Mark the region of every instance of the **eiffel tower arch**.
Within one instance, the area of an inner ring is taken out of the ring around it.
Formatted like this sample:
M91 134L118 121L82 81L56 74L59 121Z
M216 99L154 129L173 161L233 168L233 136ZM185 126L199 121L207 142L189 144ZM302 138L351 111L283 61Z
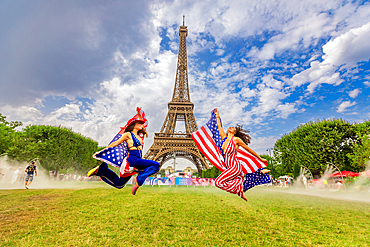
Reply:
M187 56L186 39L188 31L183 18L183 24L179 30L180 40L175 83L172 100L168 104L168 112L160 132L155 134L154 138L154 142L143 158L157 161L162 165L167 161L174 158L182 158L190 160L197 168L200 175L201 171L209 168L204 157L200 152L191 137L191 133L198 129L193 112L194 105L190 100L187 65ZM181 121L185 126L185 131L176 131L176 124Z

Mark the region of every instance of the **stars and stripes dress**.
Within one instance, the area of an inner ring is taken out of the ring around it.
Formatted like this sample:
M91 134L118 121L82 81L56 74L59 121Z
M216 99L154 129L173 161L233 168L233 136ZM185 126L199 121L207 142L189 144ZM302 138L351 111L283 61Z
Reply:
M268 175L262 173L261 170L269 165L263 162L240 146L236 151L236 146L234 140L230 140L224 157L222 153L222 144L223 142L218 129L216 115L213 109L209 121L197 131L192 133L192 138L201 152L210 162L214 166L219 169L222 173L227 172L220 175L219 184L221 189L228 188L227 191L240 195L240 183L242 180L243 192L257 185L268 183L270 183L270 179ZM231 183L230 177L237 181ZM227 159L226 156L226 152L229 152ZM240 173L237 172L241 169ZM229 169L231 171L225 171Z
M243 183L244 181L242 165L237 158L237 154L236 145L234 141L234 137L232 137L229 142L226 149L224 154L225 162L226 169L219 175L215 181L215 185L219 188L228 191L228 192L242 196L244 190Z

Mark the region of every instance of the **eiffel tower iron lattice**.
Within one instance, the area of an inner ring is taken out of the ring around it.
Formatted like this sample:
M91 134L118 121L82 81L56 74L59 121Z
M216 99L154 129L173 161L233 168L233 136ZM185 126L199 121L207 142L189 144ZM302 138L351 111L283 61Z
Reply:
M173 94L172 101L168 103L168 112L160 132L155 134L154 138L154 142L143 158L157 161L162 165L167 161L176 157L179 158L184 158L192 162L197 167L199 175L203 169L209 169L208 165L204 157L200 152L191 137L191 133L198 129L193 112L194 105L190 100L188 80L187 61L187 56L186 39L188 31L183 18L183 24L180 28L179 31L180 40L176 76ZM185 132L180 132L176 131L176 122L184 122L185 128Z

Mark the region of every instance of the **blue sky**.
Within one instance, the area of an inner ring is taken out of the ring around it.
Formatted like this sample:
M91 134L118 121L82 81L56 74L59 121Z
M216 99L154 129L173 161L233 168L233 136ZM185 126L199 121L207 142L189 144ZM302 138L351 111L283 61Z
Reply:
M251 130L252 141L251 148L260 153L273 146L276 140L299 125L316 119L341 118L351 122L361 122L370 119L369 103L370 97L370 5L368 1L347 1L323 0L317 1L272 0L242 1L20 1L0 1L0 112L11 120L22 121L25 125L36 124L63 125L94 139L105 146L115 134L135 113L135 106L141 106L146 111L149 121L149 138L146 142L146 150L152 144L153 133L160 130L167 112L167 103L171 100L175 77L179 41L178 30L184 16L189 31L187 40L190 93L198 126L203 125L208 119L213 108L218 107L225 126L232 126L239 123Z

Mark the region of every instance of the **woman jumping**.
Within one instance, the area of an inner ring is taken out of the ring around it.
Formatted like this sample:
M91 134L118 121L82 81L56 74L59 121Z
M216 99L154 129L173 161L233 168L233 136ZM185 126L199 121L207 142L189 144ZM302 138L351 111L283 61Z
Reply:
M219 188L238 195L247 202L247 199L244 194L245 191L257 185L271 182L267 174L270 170L262 169L267 166L267 160L263 159L255 152L246 145L250 143L250 137L247 133L249 132L244 130L243 131L242 126L233 127L229 127L226 134L223 129L217 108L212 111L212 115L210 120L196 132L192 133L192 137L200 150L214 166L218 168L222 172L215 181L215 185Z
M139 108L137 108L137 114L131 119L126 124L107 147L101 151L94 154L94 158L104 162L100 165L90 170L87 174L88 177L95 175L96 176L100 176L103 181L119 189L123 188L132 176L137 173L138 174L132 188L132 194L135 195L139 187L145 182L146 178L153 174L158 172L160 168L160 164L158 162L150 160L142 159L142 150L144 137L146 134L147 121L145 118L145 113ZM113 171L109 169L107 164L109 164L120 168L120 177Z
M248 177L244 178L243 167L237 156L238 147L242 147L265 164L268 161L260 157L260 156L246 145L250 143L250 136L247 134L248 132L242 129L242 126L237 125L237 127L229 127L226 135L222 127L218 111L216 107L215 111L219 133L222 139L221 150L224 158L226 169L219 175L215 181L215 185L219 188L227 191L234 194L238 194L241 198L248 201L243 192L252 187L247 185L245 186L244 182L248 180ZM266 176L266 181L269 180L268 176L264 174L269 173L269 170L264 169L256 171L257 174L253 174L254 180L259 180L261 176L263 178ZM257 185L255 182L253 186Z

